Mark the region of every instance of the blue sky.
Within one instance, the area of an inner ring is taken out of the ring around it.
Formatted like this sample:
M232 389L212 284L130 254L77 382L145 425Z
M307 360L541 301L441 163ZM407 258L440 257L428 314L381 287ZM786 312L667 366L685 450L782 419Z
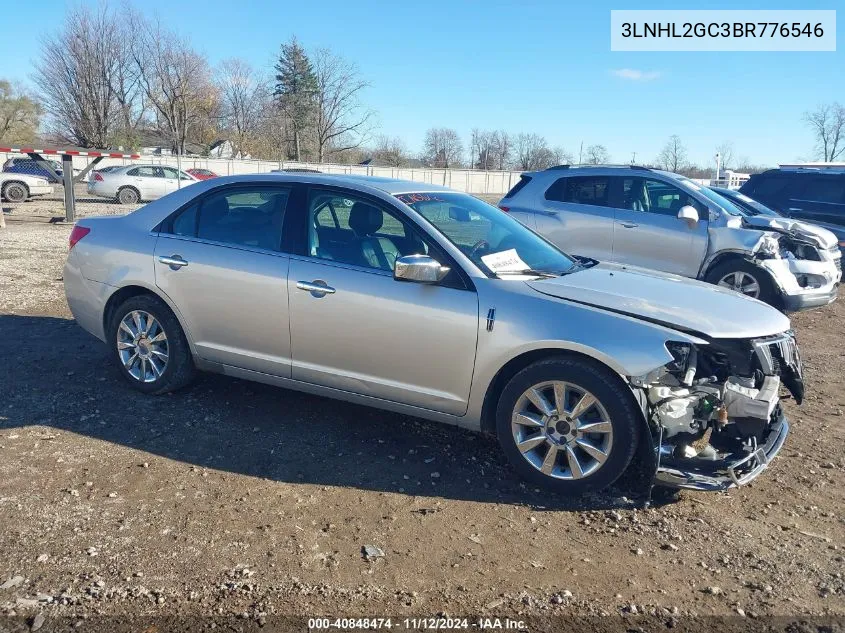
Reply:
M411 150L418 151L428 126L455 127L467 143L472 127L542 133L552 146L562 146L577 156L579 144L604 143L616 162L628 162L635 151L638 161L653 160L670 134L679 134L695 162L710 164L719 142L733 140L736 154L757 163L774 164L811 156L812 138L801 120L802 113L822 102L845 101L842 26L838 26L839 51L819 53L635 53L610 51L610 8L702 8L701 2L635 2L594 0L590 2L469 2L433 0L400 3L371 0L320 1L210 0L147 0L135 4L146 13L157 14L214 61L238 56L269 72L280 44L295 34L306 47L327 47L355 62L371 86L365 94L366 103L377 111L382 133L403 138ZM27 82L42 41L53 41L69 2L44 0L37 2L7 2L3 10L5 24L38 25L38 29L17 29L14 37L0 38L0 76ZM839 2L748 0L740 5L733 2L708 3L707 9L836 9Z

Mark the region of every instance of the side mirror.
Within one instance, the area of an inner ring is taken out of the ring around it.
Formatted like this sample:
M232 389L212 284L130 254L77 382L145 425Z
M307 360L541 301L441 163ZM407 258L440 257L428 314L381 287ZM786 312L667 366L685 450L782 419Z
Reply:
M693 206L687 205L681 207L678 213L678 218L686 221L690 228L694 228L699 221L700 220L698 212Z
M470 222L470 215L468 210L460 207L450 206L449 209L449 215L450 219L460 222Z
M394 267L394 279L398 280L422 283L436 283L440 281L450 272L450 268L443 266L438 262L429 256L421 255L410 255L397 258Z

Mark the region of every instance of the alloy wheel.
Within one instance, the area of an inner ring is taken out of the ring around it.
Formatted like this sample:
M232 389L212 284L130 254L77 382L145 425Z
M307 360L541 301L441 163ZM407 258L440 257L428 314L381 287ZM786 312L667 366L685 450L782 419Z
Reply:
M603 466L609 457L613 442L613 428L607 411L598 399L590 392L572 383L561 381L547 381L533 386L526 390L516 402L512 415L511 428L515 444L525 460L543 474L556 479L573 480L590 476Z
M142 310L133 310L124 316L118 328L116 345L120 359L129 375L140 382L148 383L153 382L161 377L167 367L169 348L166 333L157 319L151 314Z
M761 289L760 284L751 274L743 271L736 271L724 276L719 281L717 285L728 288L754 298L759 298Z

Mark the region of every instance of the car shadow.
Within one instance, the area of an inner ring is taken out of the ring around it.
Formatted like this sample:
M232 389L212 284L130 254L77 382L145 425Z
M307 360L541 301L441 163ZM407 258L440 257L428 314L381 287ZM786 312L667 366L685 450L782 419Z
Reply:
M203 374L190 386L172 395L148 396L131 389L107 357L106 346L77 326L72 320L47 316L0 315L0 422L0 429L39 424L118 444L201 467L289 483L307 483L431 497L529 506L538 510L582 510L626 507L644 500L649 476L624 476L625 484L594 495L576 499L550 494L520 482L506 462L494 439L457 428L311 395L217 375ZM674 495L655 495L654 504L672 503Z

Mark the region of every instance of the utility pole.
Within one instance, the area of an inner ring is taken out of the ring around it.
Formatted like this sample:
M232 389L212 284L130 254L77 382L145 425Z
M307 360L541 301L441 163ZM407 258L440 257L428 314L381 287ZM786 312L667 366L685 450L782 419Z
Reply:
M632 156L631 163L632 165L636 164L636 157L637 153L635 150L633 153L632 151Z
M715 184L717 186L719 186L720 174L720 170L721 156L718 151L715 156L716 165Z
M579 158L578 163L579 165L583 164L582 162L583 144L583 140L582 140L580 145L579 154Z

